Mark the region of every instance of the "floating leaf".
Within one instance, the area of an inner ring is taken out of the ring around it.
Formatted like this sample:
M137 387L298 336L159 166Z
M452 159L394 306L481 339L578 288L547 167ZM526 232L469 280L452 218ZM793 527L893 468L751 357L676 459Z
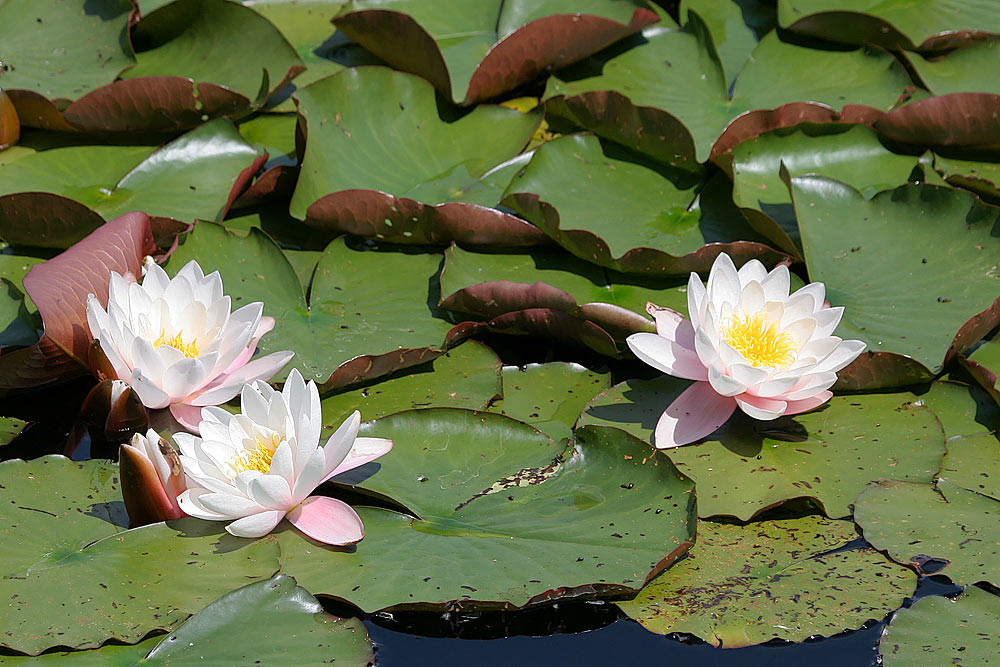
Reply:
M935 667L945 664L961 667L986 667L995 660L997 644L1000 638L996 629L1000 623L1000 599L995 595L976 587L968 587L957 599L929 595L917 601L912 607L899 610L884 631L879 643L880 662L887 667Z
M943 187L924 185L906 185L868 199L848 185L819 175L791 178L791 188L810 279L824 283L830 304L847 308L836 335L865 341L869 349L841 374L841 382L852 388L875 388L920 381L938 373L946 362L981 338L1000 321L1000 278L994 260L999 241L991 234L999 212L980 203L972 194ZM916 362L912 371L901 377L859 374L875 355L893 355L893 363Z
M530 224L494 209L509 178L498 184L490 181L492 171L522 150L542 119L538 111L526 114L499 106L483 105L460 117L455 109L439 108L433 87L418 77L382 68L350 69L298 91L299 111L305 123L307 140L301 171L290 206L291 215L320 228L401 243L446 244L454 240L476 245L535 245L545 236ZM342 155L355 156L349 162Z
M935 0L818 0L782 0L778 6L778 20L781 27L810 36L853 44L878 44L888 49L933 50L953 48L966 42L1000 34L1000 21L990 0L964 0L943 5Z
M1000 339L995 338L983 344L970 354L968 358L959 357L960 364L967 369L970 373L1000 407L1000 382L997 381L1000 374Z
M529 364L525 367L507 366L503 367L503 398L492 405L491 410L519 420L531 425L557 440L570 437L572 430L583 407L596 394L610 387L610 375L606 373L595 373L576 363L553 362L542 364Z
M591 61L568 69L551 78L545 91L546 109L600 135L650 155L673 166L691 169L711 156L723 153L740 141L777 127L796 125L805 120L829 122L837 119L831 114L847 105L863 105L885 110L891 108L910 83L901 66L889 54L877 50L821 51L782 42L774 31L762 38L728 94L729 87L703 22L690 20L687 32L648 29L643 40L626 50L609 49ZM807 100L813 103L764 120L765 110ZM738 138L720 138L735 119L741 116ZM748 133L752 118L761 121Z
M367 611L388 607L416 609L510 609L565 597L634 592L688 549L694 534L694 489L666 460L641 466L640 457L646 446L622 432L582 430L569 450L529 426L497 414L442 408L402 412L376 421L363 434L394 439L393 453L379 460L378 472L363 481L364 488L392 497L417 513L418 518L376 508L359 508L367 537L349 552L309 541L293 529L278 530L285 570L312 592L348 600ZM383 567L394 555L407 554L408 567Z
M382 376L429 360L439 355L451 325L433 317L427 303L429 287L440 263L440 255L351 250L341 238L328 245L316 269L308 305L295 270L272 240L255 228L244 239L229 233L217 225L199 223L170 258L168 273L174 273L189 261L195 258L206 271L219 270L234 306L262 300L266 314L277 319L275 330L262 338L258 348L264 353L290 349L297 352L289 367L299 368L307 379L313 379L331 389Z
M688 172L648 164L591 135L571 135L545 143L535 151L529 164L515 175L501 202L534 224L576 256L617 271L650 275L675 275L707 270L720 252L728 252L738 263L755 256L772 265L783 256L756 241L760 238L734 209L728 217L710 218L708 206L695 208L695 189L702 183ZM729 194L714 188L709 201L714 205Z
M911 566L922 574L939 574L947 576L956 584L966 585L981 581L1000 583L995 566L1000 553L996 527L1000 518L1000 501L956 486L944 479L938 480L936 487L929 484L900 481L891 479L865 490L856 500L854 516L866 539L876 548L885 552L897 562Z
M363 387L326 397L322 400L323 422L331 433L355 410L360 410L363 419L370 421L399 411L431 407L452 407L484 409L496 398L502 395L501 362L494 352L484 345L475 341L468 341L426 364L408 369L405 373L377 383L367 383Z
M915 574L897 566L872 548L828 553L857 537L852 523L805 516L800 519L753 523L745 526L698 522L698 541L686 559L653 581L632 600L617 603L625 613L651 631L660 634L676 632L692 634L717 647L733 648L763 643L772 640L801 641L817 635L826 636L861 627L867 620L879 620L899 606L916 588Z
M683 473L693 478L699 488L699 517L732 516L745 521L771 507L794 498L815 499L830 517L846 517L850 512L849 505L860 491L883 476L930 483L938 469L945 450L942 429L931 410L916 403L913 394L838 396L816 411L765 422L752 422L738 413L727 425L698 444L671 449L665 453ZM665 375L654 381L628 380L595 397L581 415L578 426L590 424L620 428L648 442L661 413L689 383Z
M970 190L980 196L983 200L993 204L1000 204L1000 164L992 162L979 162L935 156L934 167L950 185Z
M91 340L86 314L86 298L91 292L106 306L111 270L123 275L140 276L143 257L156 251L149 219L144 213L129 213L101 226L77 244L54 258L31 268L23 279L25 290L37 306L45 327L44 334L37 344L0 355L0 391L34 389L84 374Z
M0 278L0 348L11 346L29 346L35 344L38 340L38 334L36 330L36 319L28 310L25 303L24 295L15 285L5 278Z
M353 0L334 21L339 29L391 65L427 79L447 98L468 106L488 100L589 55L659 20L642 0L590 0L583 8L579 3L562 0L522 0L469 3L458 0L440 0L431 6L417 0Z
M263 156L245 141L228 120L217 120L206 124L153 151L143 146L77 146L40 151L0 167L0 237L9 242L35 246L65 248L76 242L108 220L131 211L140 210L151 216L194 222L198 219L221 220L235 196L263 160Z
M936 58L928 58L918 54L906 54L908 62L913 66L926 88L936 95L943 95L952 93L977 92L1000 94L1000 87L995 77L990 75L1000 56L1000 41L989 41L970 45Z
M727 81L731 86L759 41L743 15L749 8L738 4L733 0L682 0L677 13L685 24L688 20L688 12L694 11L704 23L713 37L713 44L717 52L719 60Z
M28 424L24 421L11 417L2 417L0 420L0 446L8 445L21 434Z

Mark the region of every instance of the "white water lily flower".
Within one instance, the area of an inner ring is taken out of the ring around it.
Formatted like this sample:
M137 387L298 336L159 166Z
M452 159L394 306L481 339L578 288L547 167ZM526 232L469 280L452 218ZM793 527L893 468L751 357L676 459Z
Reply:
M669 375L697 381L678 396L659 418L653 439L656 448L668 448L690 443L709 435L725 423L737 407L751 417L765 421L810 410L828 401L839 371L856 358L865 348L863 341L845 340L832 335L843 315L843 307L825 307L825 285L816 281L789 295L790 277L786 266L779 266L768 273L758 260L750 260L738 272L730 257L722 252L713 264L706 286L694 272L690 276L687 293L690 320L672 310L648 304L647 309L656 321L657 333L638 333L628 337L627 343L638 358Z
M305 383L298 369L293 369L280 393L262 381L242 387L241 413L235 415L217 407L204 407L200 427L201 438L180 432L174 436L181 450L181 462L188 479L188 488L178 499L181 509L191 516L209 520L232 521L225 530L239 537L260 537L270 532L285 517L308 537L330 544L342 545L357 542L365 536L361 519L349 505L336 499L310 495L321 482L368 462L388 452L393 447L390 439L357 437L361 416L356 410L321 447L319 443L322 417L318 391L314 382Z
M292 358L293 352L278 352L251 360L260 338L274 327L274 318L262 316L263 304L255 301L231 313L231 297L224 295L222 280L217 271L206 276L197 262L191 261L172 279L148 256L144 263L144 278L141 284L127 280L115 272L111 273L107 311L93 294L88 297L87 314L91 333L99 343L119 379L128 383L145 406L152 409L169 408L176 419L186 428L194 430L200 418L200 407L223 403L235 397L245 382L270 378Z

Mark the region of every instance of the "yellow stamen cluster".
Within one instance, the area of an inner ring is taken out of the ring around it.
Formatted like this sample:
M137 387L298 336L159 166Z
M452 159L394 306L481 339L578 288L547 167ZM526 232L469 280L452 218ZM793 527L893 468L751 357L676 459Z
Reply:
M199 356L199 349L197 346L197 339L192 340L190 343L185 343L182 338L182 333L179 332L171 338L167 338L166 331L161 331L160 336L153 342L153 346L157 348L163 345L171 347L180 351L188 358L193 358Z
M270 470L272 459L277 448L283 440L276 432L265 442L259 436L256 441L256 448L251 451L245 451L233 461L231 465L237 474L251 470L255 470L267 474Z
M743 355L749 364L755 367L785 368L795 361L797 349L796 341L788 333L780 332L776 323L768 322L766 314L761 311L750 315L734 315L728 319L721 332L723 340Z

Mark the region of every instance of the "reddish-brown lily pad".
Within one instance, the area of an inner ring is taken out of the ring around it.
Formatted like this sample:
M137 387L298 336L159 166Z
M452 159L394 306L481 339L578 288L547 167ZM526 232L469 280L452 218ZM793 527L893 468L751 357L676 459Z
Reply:
M587 3L586 13L561 13L578 11L574 5L560 0L518 0L469 3L465 0L437 0L433 3L410 0L378 1L354 0L334 22L338 29L390 65L425 78L448 98L464 105L472 105L493 98L550 72L573 63L660 20L643 2L614 2L607 0Z

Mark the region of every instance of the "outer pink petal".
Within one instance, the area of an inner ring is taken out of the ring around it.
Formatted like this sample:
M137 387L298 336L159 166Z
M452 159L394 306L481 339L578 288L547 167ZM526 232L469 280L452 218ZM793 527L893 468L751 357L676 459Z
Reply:
M200 434L198 427L201 421L201 407L183 403L176 403L169 406L170 412L176 421L188 431L196 435Z
M295 527L308 536L318 541L333 545L346 545L356 543L364 537L364 528L361 519L351 507L342 501L322 496L310 496L285 516Z
M265 334L274 328L275 324L274 318L269 316L265 316L261 318L257 328L247 346L230 364L222 373L229 374L240 368L248 363L255 352L260 339Z
M825 390L812 397L805 399L794 401L788 401L788 406L785 413L789 415L793 414L797 414L811 410L825 403L831 399L833 395L829 390Z
M737 404L733 398L721 396L713 390L709 382L696 382L679 395L661 416L656 426L653 445L660 449L675 447L693 442L711 434L725 423L736 409Z
M342 473L361 466L389 452L393 446L393 441L385 438L357 437L354 442L352 448L345 459L339 464L327 478L328 479Z
M642 361L662 372L676 377L702 381L707 379L707 370L694 350L685 347L677 342L659 334L645 333L638 333L628 336L626 341L632 352Z

